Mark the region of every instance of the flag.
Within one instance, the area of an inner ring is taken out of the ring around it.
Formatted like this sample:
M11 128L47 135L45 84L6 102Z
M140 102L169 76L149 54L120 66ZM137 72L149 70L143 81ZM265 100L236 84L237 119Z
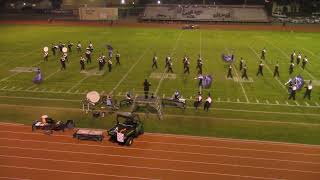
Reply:
M203 76L203 79L202 84L204 88L210 88L212 83L213 78L212 77L211 75L205 75L207 76Z
M222 58L225 62L229 62L229 63L234 61L234 56L232 55L228 55L222 54Z

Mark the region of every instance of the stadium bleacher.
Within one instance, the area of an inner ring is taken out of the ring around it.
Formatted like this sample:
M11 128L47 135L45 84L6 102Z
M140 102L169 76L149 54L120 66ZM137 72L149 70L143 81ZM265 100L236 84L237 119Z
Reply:
M265 10L263 6L251 6L229 5L218 6L210 5L147 5L145 9L143 17L140 19L145 20L162 20L185 21L210 21L215 22L213 21L242 22L269 22L269 19Z

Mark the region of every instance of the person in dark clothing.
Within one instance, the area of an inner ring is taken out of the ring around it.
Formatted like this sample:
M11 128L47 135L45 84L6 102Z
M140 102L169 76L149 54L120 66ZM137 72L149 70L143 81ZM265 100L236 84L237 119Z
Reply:
M66 70L66 60L64 56L62 56L60 60L61 66L61 70Z
M190 63L188 59L187 58L184 62L184 75L186 73L190 74L190 70L188 69L190 69L189 66Z
M85 54L86 58L87 65L88 64L90 63L91 65L91 52L88 48Z
M242 57L241 58L240 62L240 66L239 70L241 71L243 67L245 62L244 61Z
M264 60L265 60L266 49L264 48L261 52L261 59Z
M116 65L120 65L120 55L118 51L117 50L116 57Z
M233 78L232 71L232 65L230 63L228 70L227 78L231 78L232 79Z
M83 70L85 70L85 60L81 55L80 60L80 68L81 72Z
M56 54L57 47L52 43L51 50L54 57Z
M167 73L169 73L169 72L173 73L173 68L172 70L173 64L171 61L172 60L170 60L167 67Z
M69 40L68 42L68 46L67 44L68 50L68 52L72 52L72 50L73 42L72 44Z
M293 73L294 67L294 63L292 62L289 67L289 74L291 75Z
M291 90L290 95L288 99L288 100L292 99L295 100L295 98L297 87L295 84L293 84Z
M112 62L110 58L108 61L108 71L111 72L112 70Z
M311 98L311 94L313 86L312 88L312 82L311 79L306 87L305 86L306 90L304 96L304 100L307 96L310 101Z
M274 69L274 73L273 77L277 77L275 76L279 77L279 66L278 62L277 62Z
M247 66L245 65L244 64L243 71L241 78L244 79L244 77L247 81L248 80L247 71Z
M260 73L263 77L263 68L264 64L261 62L263 61L261 61L258 67L258 71L256 75L258 76Z
M157 54L155 54L152 60L152 70L155 66L156 69L158 69L157 63L158 57L155 55Z
M150 89L151 83L150 84L146 78L143 84L144 88L145 99L148 99L148 94Z
M305 69L305 67L308 62L308 60L306 56L305 56L302 62L302 68Z

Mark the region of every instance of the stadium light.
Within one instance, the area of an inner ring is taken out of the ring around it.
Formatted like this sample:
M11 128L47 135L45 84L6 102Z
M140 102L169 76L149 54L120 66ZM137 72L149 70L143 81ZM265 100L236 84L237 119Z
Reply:
M121 0L121 4L125 4L125 0Z
M161 4L161 1L159 0L157 2L157 4Z
M26 3L24 1L23 6L26 6Z

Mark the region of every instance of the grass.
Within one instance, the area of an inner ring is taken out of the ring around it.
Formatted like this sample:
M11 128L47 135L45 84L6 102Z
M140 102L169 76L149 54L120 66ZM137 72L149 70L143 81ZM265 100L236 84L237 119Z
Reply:
M40 26L1 25L0 32L3 36L0 42L0 121L11 121L29 124L33 120L45 113L58 119L76 119L80 127L109 128L115 120L113 115L102 118L94 119L89 115L82 113L80 109L82 100L87 92L93 90L107 93L113 91L117 98L121 99L124 93L130 90L136 94L142 94L142 83L145 78L151 80L151 91L158 91L156 95L170 97L177 88L189 101L190 108L183 110L168 108L164 109L165 118L162 122L152 116L148 117L142 116L146 124L146 132L157 132L194 135L294 142L312 144L320 144L319 97L319 86L315 84L312 95L312 100L303 100L304 89L297 93L297 102L289 101L287 91L283 85L289 78L288 70L290 53L294 50L308 56L309 62L305 71L298 67L294 68L294 75L300 74L307 80L319 80L320 75L319 48L320 33L288 32L202 30L188 31L169 29L135 28L131 29L127 28ZM96 59L101 52L107 55L106 44L110 44L121 53L121 66L114 66L112 73L106 72L101 76L90 76L80 73L79 56L75 51L69 54L69 62L66 71L60 71L59 55L55 57L50 56L48 62L42 62L42 48L61 41L65 43L70 40L74 43L80 40L85 48L91 40L95 48L93 55L93 63L85 68L90 69L96 69L98 64ZM197 93L196 68L197 54L201 54L204 61L204 73L214 75L213 87L204 91L204 97L209 91L213 97L214 103L210 112L196 111L191 107L193 99ZM234 66L233 76L240 76L239 62L240 56L245 58L248 68L248 75L254 82L238 82L225 79L228 65L221 60L221 54L233 51L237 60ZM165 79L160 83L161 79L149 79L151 73L164 73L164 57L169 54L173 57L173 69L176 76L175 80ZM31 80L35 73L17 73L9 71L17 67L36 67L40 67L46 79L41 85L34 85ZM260 52L263 47L267 47L267 58L265 62L264 77L256 77L257 68L260 61ZM190 75L183 75L182 57L186 54L191 58ZM272 77L273 70L276 60L280 65L280 78L277 80ZM159 59L158 70L151 70L152 57L155 52Z

